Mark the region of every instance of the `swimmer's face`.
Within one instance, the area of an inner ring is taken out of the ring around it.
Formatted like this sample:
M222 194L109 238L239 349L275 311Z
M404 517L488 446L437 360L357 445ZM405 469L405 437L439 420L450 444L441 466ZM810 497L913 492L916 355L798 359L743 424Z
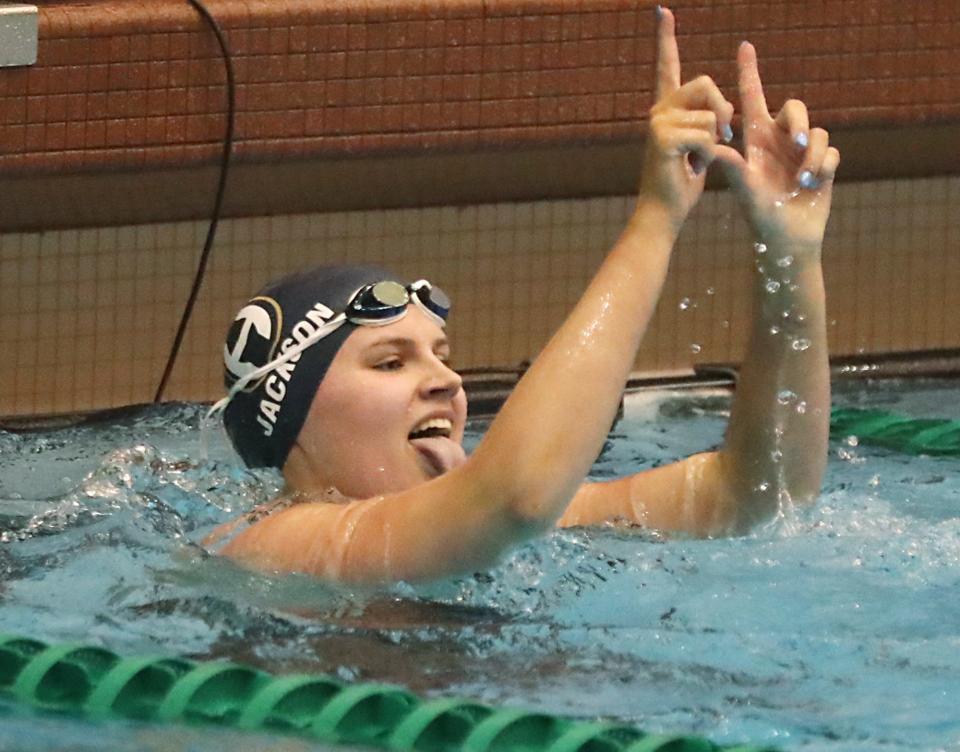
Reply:
M451 470L465 461L462 443L466 414L466 399L460 376L447 365L449 346L444 330L413 305L401 320L382 327L358 327L341 346L316 393L306 420L284 471L294 490L315 490L331 486L350 498L363 498L404 490ZM295 464L299 465L297 472L286 472Z

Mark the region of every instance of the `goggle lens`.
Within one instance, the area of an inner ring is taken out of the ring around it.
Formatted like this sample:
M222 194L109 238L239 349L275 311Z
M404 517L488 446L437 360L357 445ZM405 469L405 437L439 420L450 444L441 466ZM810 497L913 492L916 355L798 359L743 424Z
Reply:
M431 286L427 283L421 283L420 286L414 288L413 293L426 308L445 321L448 317L451 306L451 302L447 296L440 288Z
M383 281L363 287L349 303L347 309L348 318L355 318L369 320L383 320L402 315L413 296L426 309L443 320L447 318L450 308L449 298L439 288L431 286L428 282L421 280L408 288L395 281Z

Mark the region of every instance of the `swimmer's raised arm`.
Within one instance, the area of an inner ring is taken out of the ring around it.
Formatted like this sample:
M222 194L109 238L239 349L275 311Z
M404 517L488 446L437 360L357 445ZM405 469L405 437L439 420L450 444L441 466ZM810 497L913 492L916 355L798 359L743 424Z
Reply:
M753 46L744 42L738 53L744 124L746 158L729 148L718 155L755 233L754 318L748 348L740 370L723 456L731 489L738 502L736 524L738 530L773 515L782 503L813 503L819 493L826 465L830 412L830 390L824 285L821 260L823 239L831 205L833 181L841 157L823 128L810 128L806 107L798 100L788 100L774 119L767 111Z
M726 439L721 449L613 482L584 486L560 524L587 524L621 517L653 527L708 535L740 532L775 515L783 502L811 503L818 494L826 463L830 410L830 397L821 248L840 153L828 144L828 133L820 128L810 129L805 105L795 99L787 102L774 119L767 110L753 46L744 42L738 51L739 87L742 102L745 157L730 147L718 145L714 151L744 209L757 241L753 287L754 320L747 350L741 366Z
M475 454L478 462L490 462L506 471L491 474L517 496L514 505L525 518L551 524L584 478L612 424L626 380L662 289L674 241L687 215L703 191L705 167L713 161L719 133L727 130L734 108L705 75L682 86L673 15L664 8L659 26L656 101L652 109L638 205L627 226L580 300L505 405Z
M613 421L628 374L659 297L677 232L704 189L704 169L714 160L718 133L729 133L733 107L709 78L702 77L682 85L672 13L664 10L658 32L657 94L651 115L638 203L625 230L602 264L581 299L509 397L475 452L465 463L428 482L394 494L344 505L300 504L262 520L234 539L223 552L259 567L303 571L342 581L366 582L427 579L490 565L507 547L554 525L583 481Z

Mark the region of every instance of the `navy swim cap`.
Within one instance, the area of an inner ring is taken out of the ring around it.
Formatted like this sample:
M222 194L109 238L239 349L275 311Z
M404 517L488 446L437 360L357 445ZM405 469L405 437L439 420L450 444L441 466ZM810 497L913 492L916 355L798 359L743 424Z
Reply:
M224 348L225 386L229 389L234 383L316 332L320 326L345 310L353 294L366 285L388 280L397 281L394 275L379 267L344 265L319 267L287 276L270 283L243 307L230 327ZM348 320L303 351L300 355L251 383L231 399L224 410L223 422L234 447L249 467L282 467L305 421L315 393L340 347L358 325Z

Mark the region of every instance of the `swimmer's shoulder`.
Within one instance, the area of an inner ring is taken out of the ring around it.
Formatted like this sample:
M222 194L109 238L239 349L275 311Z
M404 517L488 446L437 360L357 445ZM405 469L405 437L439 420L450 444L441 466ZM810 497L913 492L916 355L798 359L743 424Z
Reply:
M306 504L332 504L341 505L348 504L353 500L331 487L320 492L309 494L300 494L282 493L270 501L259 505L238 518L222 524L217 527L203 539L202 546L210 548L215 548L227 543L234 536L243 530L256 525L266 519L290 509L295 506Z

